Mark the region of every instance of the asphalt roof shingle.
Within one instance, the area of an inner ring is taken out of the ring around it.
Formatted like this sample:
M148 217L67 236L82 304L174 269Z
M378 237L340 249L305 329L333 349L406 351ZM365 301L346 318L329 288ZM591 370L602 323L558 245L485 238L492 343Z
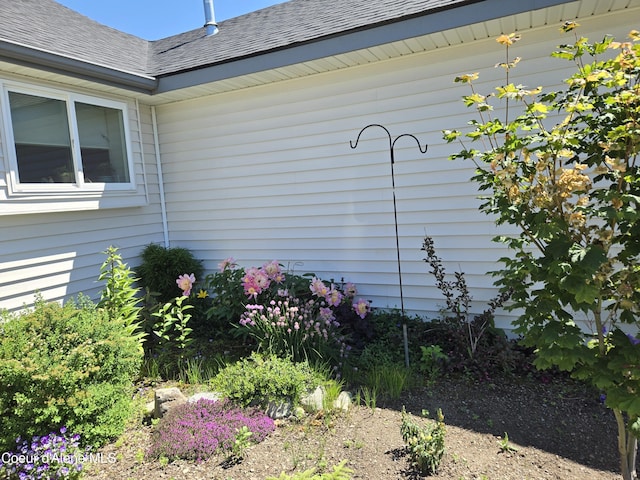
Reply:
M439 10L443 8L470 2L466 0L289 0L289 1L221 22L218 34L206 38L203 28L152 42L152 75L163 75L251 56L365 28Z
M147 74L149 42L137 37L98 23L52 0L0 0L0 39L42 50L131 73Z
M148 41L103 25L52 0L0 0L0 39L87 62L141 75L161 76L235 60L310 42L316 40L428 13L481 0L291 0L219 23L219 34L207 37L202 27L185 33L154 41Z

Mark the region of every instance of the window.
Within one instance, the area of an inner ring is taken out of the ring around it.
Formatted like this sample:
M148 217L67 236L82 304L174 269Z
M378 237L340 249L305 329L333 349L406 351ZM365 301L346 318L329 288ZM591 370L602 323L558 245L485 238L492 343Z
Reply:
M27 89L6 87L5 101L8 105L8 113L5 117L8 125L8 144L10 156L10 176L13 192L82 192L131 189L135 188L132 177L131 156L129 152L128 131L125 122L127 114L126 104L73 94L63 94L52 91L32 91Z

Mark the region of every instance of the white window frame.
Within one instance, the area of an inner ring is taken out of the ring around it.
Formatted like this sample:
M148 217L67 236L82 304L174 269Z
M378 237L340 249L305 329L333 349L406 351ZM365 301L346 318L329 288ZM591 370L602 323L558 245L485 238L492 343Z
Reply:
M5 142L7 165L7 184L9 196L38 195L61 195L73 197L87 195L91 196L107 192L122 193L130 192L135 193L137 189L136 183L130 132L128 107L126 103L102 98L44 87L26 85L22 83L0 82L2 89L2 98L1 103L5 135ZM9 99L9 92L43 97L65 102L69 126L69 131L75 176L75 183L23 183L19 181L17 157ZM110 182L89 182L84 179L75 106L76 102L120 110L122 117L125 149L127 158L126 164L129 175L129 181L120 183Z

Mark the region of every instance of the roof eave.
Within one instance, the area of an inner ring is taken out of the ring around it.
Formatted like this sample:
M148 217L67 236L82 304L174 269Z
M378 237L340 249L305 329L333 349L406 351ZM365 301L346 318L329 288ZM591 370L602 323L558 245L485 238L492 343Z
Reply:
M154 94L161 94L181 89L301 63L403 40L463 26L571 2L572 0L520 0L516 2L512 0L471 0L446 9L442 9L423 15L363 28L341 34L316 39L240 58L187 70L158 76L158 86Z
M91 81L140 93L153 94L158 86L158 80L154 77L118 70L101 65L77 59L34 48L6 40L0 38L0 60L28 67Z

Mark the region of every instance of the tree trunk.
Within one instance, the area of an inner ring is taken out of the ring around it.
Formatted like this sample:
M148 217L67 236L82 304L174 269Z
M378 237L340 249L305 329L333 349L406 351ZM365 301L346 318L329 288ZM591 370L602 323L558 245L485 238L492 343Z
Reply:
M623 480L637 480L636 461L637 456L638 440L632 432L628 429L624 420L623 412L614 408L614 412L618 427L618 447L621 465L621 471Z

